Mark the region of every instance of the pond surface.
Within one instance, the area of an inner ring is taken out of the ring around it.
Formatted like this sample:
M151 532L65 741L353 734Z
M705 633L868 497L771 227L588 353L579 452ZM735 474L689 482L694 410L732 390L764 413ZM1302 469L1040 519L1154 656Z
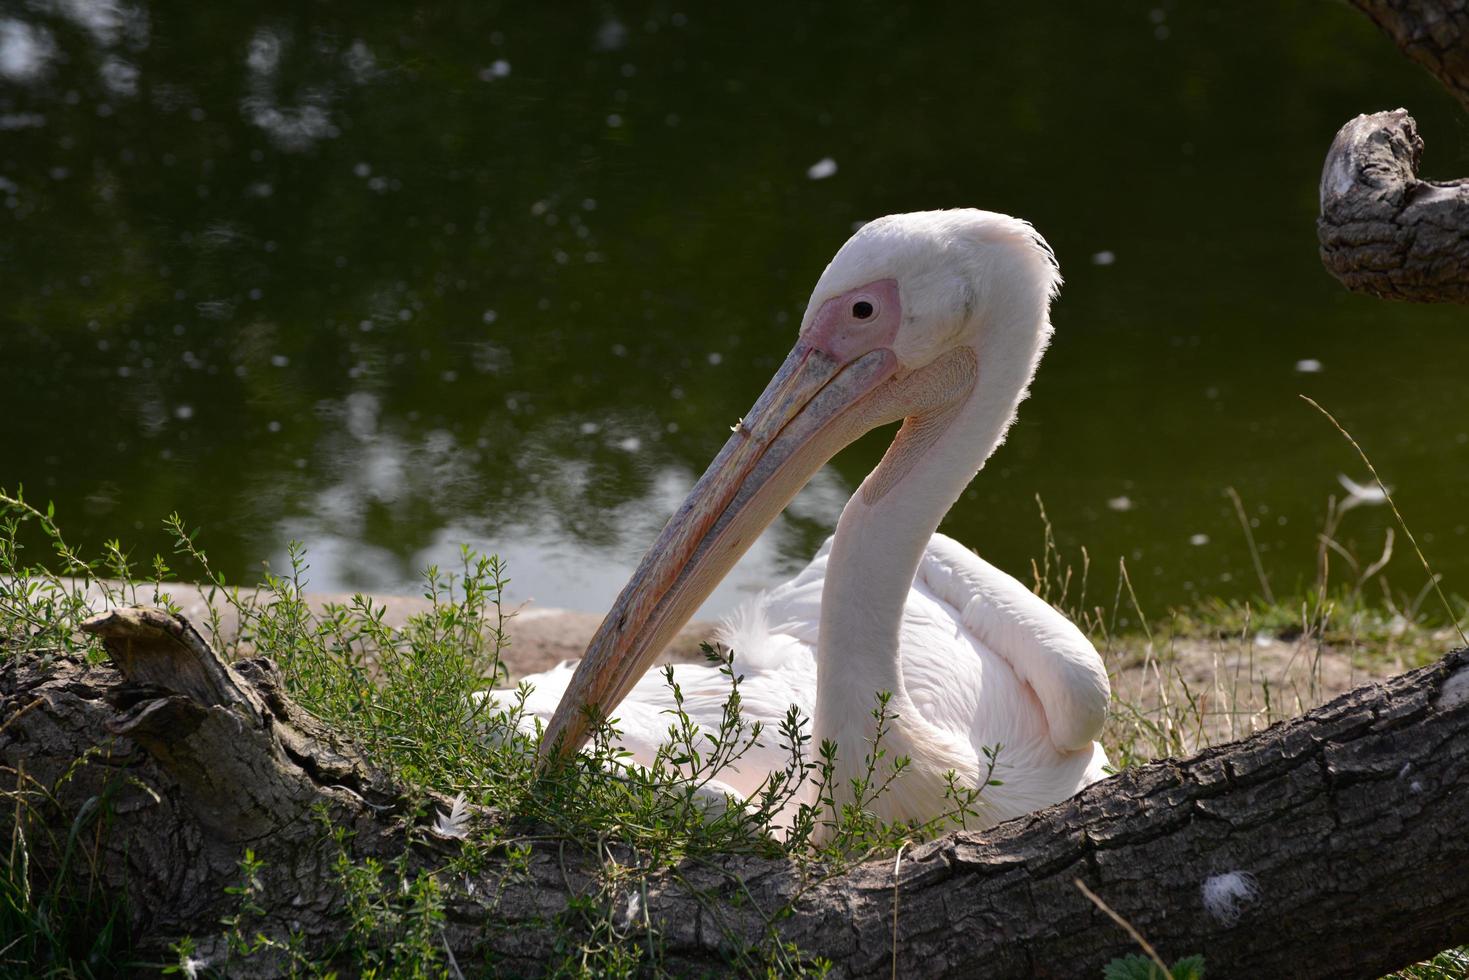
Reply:
M1347 295L1319 267L1313 227L1320 162L1335 130L1357 112L1407 105L1426 136L1428 176L1469 173L1469 127L1453 102L1356 12L1338 3L971 4L938 16L927 4L649 5L147 4L121 0L0 0L0 485L55 502L63 529L87 551L117 535L141 563L168 545L160 520L181 511L218 568L237 581L283 565L288 540L306 542L314 588L412 592L426 563L454 564L462 542L506 557L515 598L593 610L607 606L653 535L788 350L815 276L857 223L888 212L964 205L1027 216L1056 248L1067 282L1053 316L1059 333L1011 435L943 528L1022 576L1042 547L1039 496L1068 555L1089 549L1096 600L1110 603L1121 557L1149 614L1201 596L1245 597L1260 589L1227 487L1239 491L1276 593L1310 582L1326 499L1369 477L1347 444L1298 394L1330 407L1369 450L1450 591L1469 592L1469 320L1464 309L1401 306ZM806 560L886 443L886 432L854 445L817 478L705 608L709 614ZM1367 505L1348 512L1338 536L1366 564L1378 555L1391 514ZM1410 599L1425 580L1401 540L1387 576Z

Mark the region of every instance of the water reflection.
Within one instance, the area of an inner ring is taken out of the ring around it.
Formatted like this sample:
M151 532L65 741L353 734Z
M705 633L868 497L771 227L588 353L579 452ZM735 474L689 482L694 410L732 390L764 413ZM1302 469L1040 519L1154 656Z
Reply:
M811 282L851 229L884 212L952 204L988 206L1031 216L1058 250L1066 275L1056 341L1011 438L944 527L1022 575L1041 542L1038 494L1072 555L1085 543L1099 577L1126 557L1144 601L1154 608L1202 593L1249 594L1255 577L1226 487L1237 487L1278 593L1311 576L1320 518L1340 472L1365 485L1348 449L1295 395L1308 392L1341 414L1391 476L1434 563L1454 581L1469 574L1462 501L1469 498L1469 398L1456 374L1469 345L1456 311L1391 306L1343 295L1318 268L1311 224L1321 155L1337 124L1382 103L1412 105L1445 172L1453 170L1454 106L1351 10L1262 4L1021 11L858 4L837 15L792 9L772 31L767 11L614 6L586 12L371 6L341 12L40 0L0 14L0 331L0 390L10 423L0 434L0 483L54 499L72 536L93 546L121 534L141 557L167 547L157 522L179 509L229 576L254 577L262 557L279 569L289 537L309 543L316 586L410 591L423 562L451 565L462 541L508 557L517 597L593 609L606 606L665 517L787 350ZM712 610L807 559L882 446L882 435L862 441L823 473L710 603ZM1375 558L1388 517L1364 505L1343 521L1343 545ZM1390 572L1413 592L1416 572L1398 556Z
M321 140L336 137L341 132L332 124L329 112L332 99L331 87L326 84L301 85L294 96L294 104L285 107L277 103L277 89L281 83L278 75L283 47L287 42L273 30L261 27L250 40L245 61L248 72L247 89L249 93L241 102L242 112L249 122L268 133L277 149L290 153L305 152ZM342 60L344 67L361 84L365 72L370 75L372 64L371 52L359 40ZM332 45L318 43L318 53L330 55L335 52Z
M586 459L539 455L520 461L527 485L555 504L506 521L497 513L476 513L476 503L487 496L478 476L486 440L467 448L447 429L428 430L416 445L381 427L381 402L374 394L355 392L338 404L318 405L317 417L332 422L312 456L327 461L332 475L324 482L317 478L304 513L284 518L275 526L282 540L308 541L312 580L320 589L400 590L426 567L459 568L461 546L499 554L513 571L512 599L593 610L607 604L620 588L641 551L692 486L695 474L675 467L656 472L638 499L600 508L597 468ZM704 614L713 616L765 587L804 555L802 546L782 551L780 542L791 537L787 523L819 532L832 527L849 490L833 471L824 471L797 497L778 530L762 538L704 605ZM429 540L409 554L375 542L375 525L399 511L429 502L437 508L446 494L461 502L466 512L432 533ZM602 446L633 456L643 449L632 422L613 416L603 424L586 420L574 426L585 447ZM290 567L285 548L277 546L270 563L278 570Z
M21 20L7 18L0 21L0 75L14 82L29 82L42 74L54 53L54 42L50 34L43 29Z

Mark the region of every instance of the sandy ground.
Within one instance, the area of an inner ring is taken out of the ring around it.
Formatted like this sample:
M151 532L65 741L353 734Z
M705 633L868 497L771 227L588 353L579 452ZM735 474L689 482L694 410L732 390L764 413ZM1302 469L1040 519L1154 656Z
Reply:
M564 660L581 658L603 615L527 604L508 612L507 634L510 642L501 650L501 658L514 679L549 668ZM165 583L162 591L181 607L183 614L207 636L211 636L208 594L189 583ZM698 644L712 636L716 623L696 620L683 629L657 662L703 661ZM373 605L385 608L385 623L399 628L414 614L430 611L432 604L427 598L411 596L373 596ZM238 617L233 607L216 599L214 605L220 610L219 631L226 644L232 647L239 638ZM95 586L87 588L88 602L99 610L115 602L120 583L108 582L105 591ZM307 604L318 613L329 604L350 605L351 594L308 593ZM271 594L260 590L240 589L240 601L248 607L252 603L269 603ZM135 600L144 604L153 602L152 585L138 588ZM248 642L235 651L241 655L251 655Z
M1168 725L1183 745L1191 749L1251 734L1282 718L1294 716L1377 677L1397 672L1387 663L1378 663L1372 671L1361 667L1346 653L1312 644L1257 637L1247 643L1188 638L1162 645L1136 640L1107 656L1114 697L1111 726Z
M1318 645L1311 636L1288 640L1259 634L1253 637L1127 639L1104 651L1116 701L1110 726L1119 737L1119 725L1157 740L1160 727L1188 749L1242 736L1328 700L1366 682L1397 673L1409 666L1375 650L1347 650ZM511 610L506 629L509 639L500 656L514 680L581 656L601 620L601 614L527 605ZM716 624L705 620L689 624L657 662L702 661L698 643L711 638ZM169 583L164 590L202 631L209 633L208 600L196 585ZM413 615L431 609L431 602L419 596L373 597L390 625L401 626ZM251 655L248 642L239 642L237 616L227 604L217 603L223 610L218 629L237 655ZM308 603L318 611L330 603L350 604L350 594L310 593ZM270 602L269 593L241 589L242 602ZM89 601L99 609L110 601L99 588L89 588ZM1446 630L1440 647L1446 652L1458 644ZM138 591L137 601L152 601L151 585Z

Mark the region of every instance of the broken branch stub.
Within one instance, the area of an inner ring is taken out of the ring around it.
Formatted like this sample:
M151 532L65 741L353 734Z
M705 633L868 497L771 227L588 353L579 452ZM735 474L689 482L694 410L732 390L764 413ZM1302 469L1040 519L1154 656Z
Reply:
M1430 181L1417 178L1424 145L1411 116L1404 109L1358 116L1340 129L1328 153L1321 178L1318 235L1323 265L1348 289L1384 298L1410 301L1469 303L1469 180Z
M306 816L313 806L369 805L382 810L398 797L385 776L370 766L361 754L284 696L276 667L266 660L243 661L233 667L225 665L186 619L152 607L125 607L98 614L84 622L80 629L100 637L111 660L128 683L109 696L121 713L105 722L106 731L138 743L176 778L198 820L220 843L250 841Z
M112 661L130 682L151 686L185 696L202 706L234 704L245 699L243 691L200 635L186 619L153 607L121 607L92 616L81 624L81 630L99 637Z

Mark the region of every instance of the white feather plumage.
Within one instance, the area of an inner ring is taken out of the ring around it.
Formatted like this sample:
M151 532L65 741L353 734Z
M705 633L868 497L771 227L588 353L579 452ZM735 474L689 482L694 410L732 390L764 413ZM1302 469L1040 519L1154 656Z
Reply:
M1015 580L949 537L936 533L930 540L906 604L900 629L900 657L909 697L928 722L970 747L973 770L980 771L984 747L1002 745L994 775L1002 784L985 788L980 823L994 823L1048 805L1105 776L1106 754L1095 742L1108 699L1106 677L1094 648L1071 622ZM742 717L765 727L761 744L719 776L731 792L745 798L756 792L769 773L782 767L789 757L776 740L777 726L792 704L809 720L815 710L820 609L831 538L797 576L739 607L721 623L715 638L730 648L740 683ZM666 737L672 700L661 668L645 675L615 712L622 744L639 763L648 764ZM690 718L710 734L717 729L729 691L728 680L713 666L680 663L673 668ZM571 677L575 662L568 661L549 671L525 677L534 690L526 705L528 715L548 719ZM869 723L874 702L852 708L860 728ZM903 779L892 790L907 811ZM506 701L513 692L495 692Z

